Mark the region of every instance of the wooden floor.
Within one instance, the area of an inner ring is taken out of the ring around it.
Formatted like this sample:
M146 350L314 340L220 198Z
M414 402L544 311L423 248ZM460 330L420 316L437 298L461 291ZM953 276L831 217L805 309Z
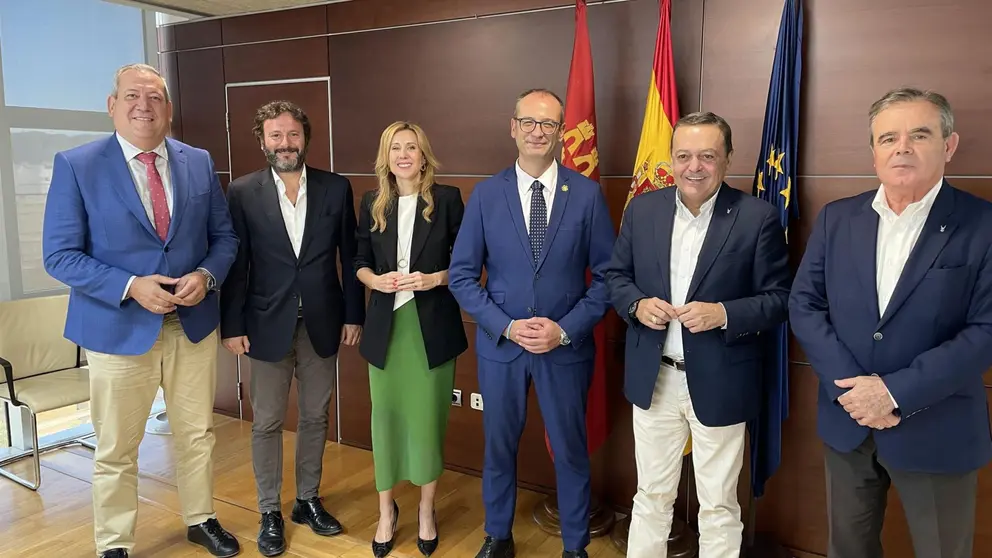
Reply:
M84 448L72 447L43 455L41 488L36 494L0 477L0 557L94 557L91 499L92 452ZM321 493L326 507L345 525L345 533L335 537L321 537L287 520L288 551L285 556L333 558L371 558L370 541L376 527L378 507L374 484L372 455L368 451L329 443L325 452ZM139 504L136 557L210 556L206 551L186 542L173 475L174 463L169 436L146 435L139 454ZM250 453L250 424L218 415L216 419L215 488L215 509L222 524L241 540L242 556L260 556L255 545L259 519ZM484 536L480 478L446 471L440 481L437 504L440 544L436 558L474 558ZM520 490L514 532L518 558L558 558L561 554L561 540L542 533L531 520L531 511L543 495ZM418 488L405 484L395 492L400 511L397 544L391 556L399 558L421 557L416 547ZM287 519L295 496L293 465L295 436L286 432L284 450L283 514ZM605 537L594 539L587 550L593 558L620 558L620 554ZM11 468L21 475L30 474L27 462L19 462Z

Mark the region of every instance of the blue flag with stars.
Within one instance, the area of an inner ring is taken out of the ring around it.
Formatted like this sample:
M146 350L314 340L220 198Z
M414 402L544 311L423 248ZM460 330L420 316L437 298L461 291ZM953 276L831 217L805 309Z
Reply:
M791 218L798 218L796 198L798 158L800 85L802 60L803 12L802 0L785 0L777 41L765 112L762 138L753 186L753 194L778 208L779 216L787 238ZM775 473L781 461L782 424L788 415L788 325L784 323L767 338L770 345L764 371L763 400L760 416L749 424L751 447L751 489L755 498L763 495L766 481Z

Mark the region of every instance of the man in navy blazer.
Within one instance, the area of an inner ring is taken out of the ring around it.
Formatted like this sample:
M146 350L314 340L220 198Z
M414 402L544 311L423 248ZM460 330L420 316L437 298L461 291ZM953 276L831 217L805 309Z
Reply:
M818 215L793 287L790 303L791 326L820 382L818 402L818 431L825 444L830 535L828 557L882 557L881 533L888 489L894 483L906 514L917 557L960 558L972 556L978 470L992 459L992 437L983 375L992 365L992 204L953 187L944 178L944 169L959 146L951 108L944 96L934 92L902 87L886 94L872 106L869 115L870 143L880 186L874 190L827 204Z
M476 321L479 384L484 401L485 456L483 478L487 537L476 558L509 558L515 555L512 528L516 498L516 470L519 441L525 424L527 393L533 381L555 459L564 556L585 558L589 535L590 476L585 419L587 396L593 374L595 346L591 332L608 308L608 295L603 275L615 237L601 185L556 163L554 155L563 135L564 106L559 97L547 90L531 90L519 96L509 128L520 152L515 165L478 184L469 198L449 268L449 289L466 312ZM485 286L479 284L483 267L488 275ZM591 268L592 282L587 286L586 274Z
M627 554L628 558L665 558L684 451L690 432L700 508L698 517L700 556L728 558L740 556L743 525L736 491L743 460L746 421L757 417L761 400L762 362L766 345L761 334L785 322L791 277L784 233L774 206L734 189L723 182L733 154L731 129L724 119L712 113L692 113L676 122L672 142L672 168L677 186L644 193L630 200L606 275L614 307L628 324L625 355L625 394L632 403L638 488L633 503Z
M119 69L107 106L117 132L113 136L56 154L44 218L43 250L47 273L71 288L64 336L86 349L89 366L92 422L97 439L92 486L96 551L102 556L121 558L133 550L136 518L138 449L157 389L163 388L176 448L177 482L188 539L220 557L239 553L238 541L220 526L213 511L212 490L213 411L218 344L219 304L215 287L225 279L239 246L224 197L208 152L166 138L173 111L165 82L154 68L140 63Z

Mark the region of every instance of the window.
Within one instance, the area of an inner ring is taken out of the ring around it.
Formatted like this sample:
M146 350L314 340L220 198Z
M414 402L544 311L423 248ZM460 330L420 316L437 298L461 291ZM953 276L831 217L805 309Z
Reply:
M42 231L46 198L51 180L55 153L101 138L107 137L107 133L10 128L15 193L23 291L28 293L61 288L62 284L50 277L44 268L42 257Z
M106 112L106 99L111 89L114 70L126 64L146 61L142 9L94 0L0 1L0 47L2 54L4 92L7 106Z

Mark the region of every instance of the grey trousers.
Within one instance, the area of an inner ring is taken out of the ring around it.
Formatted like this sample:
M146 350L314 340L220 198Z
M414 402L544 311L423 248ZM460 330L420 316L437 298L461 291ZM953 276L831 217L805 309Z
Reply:
M849 453L840 453L825 445L827 497L829 524L829 539L828 558L883 558L881 535L889 486L894 483L902 502L911 535L916 558L972 558L977 488L977 471L952 475L920 473L895 470L878 459L873 434L869 436L863 444Z
M259 509L261 513L281 510L281 498L283 455L282 427L287 407L292 378L297 378L299 418L297 431L295 468L298 500L317 497L322 473L322 462L328 425L328 410L335 383L336 357L322 359L314 351L302 320L298 320L291 351L281 362L273 363L251 359L250 396L254 415L252 429L252 459L257 488Z

